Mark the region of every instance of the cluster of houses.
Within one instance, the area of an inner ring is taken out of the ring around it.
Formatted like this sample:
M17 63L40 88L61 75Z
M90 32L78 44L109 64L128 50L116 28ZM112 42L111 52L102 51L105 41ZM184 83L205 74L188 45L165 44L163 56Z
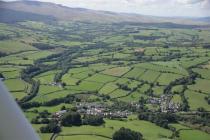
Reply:
M111 111L107 106L103 104L93 103L88 103L84 102L82 103L78 103L76 104L77 112L84 115L94 115L101 116L105 118L111 118L109 119L118 118L126 118L130 115L132 114L132 113L126 110L125 111L121 111L117 110L119 111L113 110ZM66 110L60 110L62 111L58 111L53 114L53 118L56 118L57 120L61 120L59 119L68 111Z
M84 115L86 114L89 115L94 115L101 116L105 118L112 118L110 119L117 118L127 118L128 116L132 114L133 113L127 110L122 111L120 110L111 110L108 105L102 103L98 103L92 102L94 103L83 102L79 102L81 103L76 103L77 112ZM171 100L171 96L169 95L162 95L160 98L154 97L149 98L146 103L158 105L160 106L161 112L178 112L179 110L181 105L179 103L175 103ZM60 110L62 111L55 112L54 115L55 118L59 118L63 116L67 111L65 110ZM131 103L131 106L138 108L140 107L139 103Z
M149 98L147 102L151 104L156 104L160 106L161 112L178 112L180 108L181 105L178 103L174 103L171 99L171 95L161 95L161 96L160 98L154 97Z
M66 110L60 110L62 111L58 111L53 114L53 118L58 119L56 120L60 120L60 118L68 111Z
M179 110L181 105L179 103L175 103L172 101L168 102L169 103L165 102L162 102L160 106L161 110L161 112L178 112Z
M114 110L110 110L107 106L103 104L91 103L79 103L75 106L77 107L77 111L81 114L95 115L102 116L106 118L126 118L130 115L132 114L132 113L126 110L124 111L116 110L118 111Z

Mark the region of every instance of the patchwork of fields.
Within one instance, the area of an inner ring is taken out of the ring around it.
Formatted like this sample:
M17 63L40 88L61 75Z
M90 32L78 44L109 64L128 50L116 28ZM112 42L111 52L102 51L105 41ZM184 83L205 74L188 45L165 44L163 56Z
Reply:
M154 103L153 100L168 96L170 103L175 104L179 107L177 111L172 110L172 114L181 116L183 112L193 114L200 109L206 112L210 111L210 73L210 49L201 45L210 43L210 38L205 37L207 33L210 37L210 31L208 28L200 29L159 28L155 26L148 27L143 25L128 24L115 25L80 23L61 23L57 25L48 25L47 23L25 21L14 25L0 23L0 35L8 36L7 40L0 40L0 75L4 80L4 82L14 98L20 105L30 105L23 109L25 114L30 122L37 117L40 112L48 111L51 115L60 110L64 106L68 110L75 110L76 103L103 103L108 106L112 106L119 102L129 107L129 105L138 104L143 100L143 108L149 112L161 112L161 103ZM190 115L183 119L171 124L179 134L178 136L173 136L174 131L158 126L155 122L143 120L138 120L137 114L143 110L132 111L132 115L125 119L118 119L114 120L106 118L105 123L101 126L93 126L87 125L67 127L62 127L62 131L58 135L56 140L106 140L111 139L113 133L122 127L141 132L145 140L196 140L200 139L205 140L210 140L210 121L200 124L195 121L193 126L188 120ZM52 134L44 134L38 129L46 124L32 124L43 140L49 139ZM158 39L150 40L146 38L152 36L158 36ZM74 97L74 101L66 101L69 97ZM203 124L206 128L201 128Z

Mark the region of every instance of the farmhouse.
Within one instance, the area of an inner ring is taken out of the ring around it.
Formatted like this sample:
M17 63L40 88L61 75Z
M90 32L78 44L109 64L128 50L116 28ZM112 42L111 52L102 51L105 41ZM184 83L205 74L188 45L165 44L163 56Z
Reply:
M51 86L57 86L61 88L63 88L63 87L62 83L58 82L52 82L48 84Z
M67 111L68 110L60 110L62 111L55 112L53 115L53 117L58 119L62 117Z

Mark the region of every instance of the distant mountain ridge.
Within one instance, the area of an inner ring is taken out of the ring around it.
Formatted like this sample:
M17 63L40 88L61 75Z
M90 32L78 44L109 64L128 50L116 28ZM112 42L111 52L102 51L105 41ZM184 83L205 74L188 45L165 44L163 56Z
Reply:
M197 25L203 25L210 24L210 17L202 18L197 18L193 19L187 18L171 18L163 17L147 16L138 14L118 13L106 11L99 11L81 8L72 8L57 4L47 2L31 1L24 1L6 2L0 1L0 21L3 17L4 21L6 19L5 15L3 15L4 12L8 13L9 11L10 15L13 11L14 16L18 17L18 15L28 14L32 14L33 16L31 17L36 17L36 20L40 15L41 19L40 20L47 17L52 20L76 21L98 22L106 22L110 23L123 22L130 22L151 23L158 23L169 22L178 24Z

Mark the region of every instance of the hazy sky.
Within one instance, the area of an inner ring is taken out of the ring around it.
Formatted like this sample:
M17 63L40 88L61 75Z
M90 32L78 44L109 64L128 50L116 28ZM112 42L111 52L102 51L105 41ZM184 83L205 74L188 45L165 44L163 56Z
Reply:
M71 7L78 7L91 9L111 11L120 12L137 13L146 15L165 16L181 16L198 17L198 16L202 17L206 16L210 16L210 0L39 0L37 1L51 2ZM8 1L14 1L12 0L5 0Z

